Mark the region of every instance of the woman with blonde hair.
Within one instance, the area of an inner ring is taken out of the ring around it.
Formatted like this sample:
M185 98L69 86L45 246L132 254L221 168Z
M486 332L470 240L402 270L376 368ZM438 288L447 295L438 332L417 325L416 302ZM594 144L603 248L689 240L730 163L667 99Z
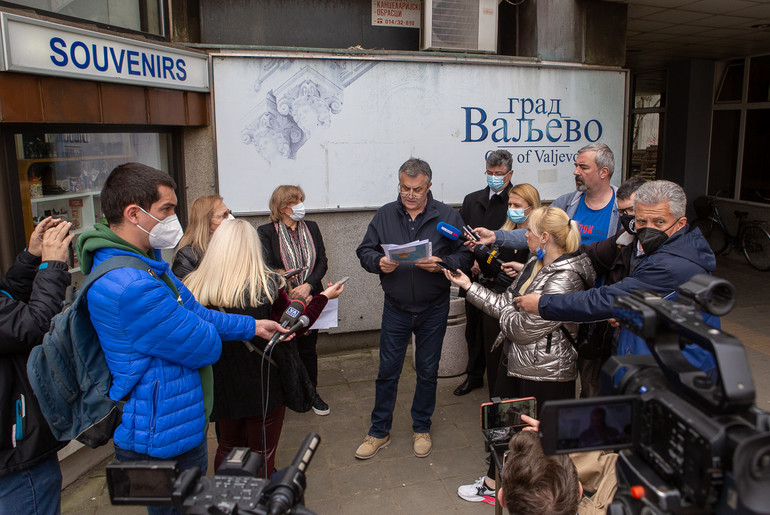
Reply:
M255 337L249 342L233 342L223 345L220 360L213 365L214 402L211 418L219 423L219 443L215 460L215 468L219 466L230 450L235 447L247 447L264 455L266 475L270 475L274 469L275 455L287 404L290 408L299 401L294 396L302 396L306 401L306 409L310 408L314 390L297 353L297 342L291 340L278 343L265 355L266 340ZM269 318L278 321L290 301L285 291L283 278L266 266L263 260L261 243L255 230L247 221L238 219L225 222L213 235L199 267L185 278L184 282L200 303L230 313L244 314L257 318ZM327 301L340 295L344 287L339 284L331 285L313 297L303 312L312 324L326 305ZM264 376L263 369L274 362L276 366Z
M222 197L218 195L198 197L191 205L189 224L177 246L172 267L172 271L180 280L197 268L208 245L210 239L214 232L225 219L233 219L232 214L225 204Z
M264 255L267 265L276 270L301 270L298 274L288 280L289 294L292 298L308 299L323 289L322 280L328 269L324 243L319 227L315 222L305 219L304 192L299 185L281 185L275 189L269 201L270 215L270 223L259 226L257 230L264 249ZM301 358L306 367L313 385L317 386L318 370L316 346L317 342L317 331L309 331L298 342ZM316 392L313 410L317 415L328 415L331 409Z
M533 210L529 216L526 236L529 249L532 255L511 286L503 293L495 293L472 281L458 269L454 274L444 271L448 279L467 291L466 299L489 315L500 320L500 332L492 348L503 346L503 354L494 394L502 398L536 397L538 406L549 400L574 398L577 373L577 352L572 343L577 334L577 324L545 320L540 317L518 309L513 300L516 296L531 293L568 293L593 287L595 273L587 256L577 253L581 240L577 222L571 220L563 210L553 207L541 207ZM490 495L494 496L494 468L472 485L464 485L458 488L458 495L469 502L482 501Z
M479 280L480 284L496 293L503 293L511 284L516 276L522 269L530 254L529 249L519 249L503 248L493 243L492 249L497 251L498 258L505 262L503 268L499 271L493 266L482 262L479 266L480 271ZM530 212L541 206L539 191L531 184L523 183L513 186L510 190L508 196L508 207L505 223L501 230L527 229ZM493 345L500 331L499 319L481 312L481 337L483 342L486 372L489 393L491 398L496 387L496 383L503 349L499 346L493 349Z

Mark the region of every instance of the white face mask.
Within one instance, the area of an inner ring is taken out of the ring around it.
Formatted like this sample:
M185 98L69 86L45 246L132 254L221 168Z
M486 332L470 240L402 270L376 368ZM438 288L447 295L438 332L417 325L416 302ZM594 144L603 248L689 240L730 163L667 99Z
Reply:
M149 235L149 241L152 248L163 249L167 249L174 248L183 236L183 230L176 214L172 214L161 221L140 207L143 212L158 222L149 232L138 224L135 225Z
M225 219L229 220L233 220L236 218L231 214L233 213L229 213L227 218Z
M304 205L302 201L291 208L293 212L288 216L295 221L299 221L303 219L306 213Z

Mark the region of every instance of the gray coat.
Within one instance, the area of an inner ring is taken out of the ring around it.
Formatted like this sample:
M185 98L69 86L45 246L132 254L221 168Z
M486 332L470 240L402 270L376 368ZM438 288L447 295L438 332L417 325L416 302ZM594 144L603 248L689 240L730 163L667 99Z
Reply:
M546 320L518 309L513 300L519 287L520 277L503 294L497 294L483 287L477 283L473 283L467 293L466 300L492 317L499 318L501 331L493 347L503 344L505 354L508 358L508 375L532 381L557 381L562 382L574 380L577 374L576 365L577 353L560 328L562 324L574 339L577 334L577 324ZM595 273L587 256L582 254L577 256L566 255L541 269L527 288L526 293L557 294L574 292L592 287L595 279ZM534 256L527 265L532 263Z

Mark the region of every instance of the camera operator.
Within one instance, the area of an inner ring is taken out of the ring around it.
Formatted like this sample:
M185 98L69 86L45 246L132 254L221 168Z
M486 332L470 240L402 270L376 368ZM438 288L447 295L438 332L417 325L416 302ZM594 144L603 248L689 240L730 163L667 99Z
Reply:
M512 437L509 444L509 452L503 466L501 486L498 492L498 500L509 513L590 514L605 514L617 490L617 481L615 469L617 454L598 451L549 456L545 455L537 433L540 426L539 420L523 415L521 419L530 425Z
M43 417L27 376L26 363L32 348L41 343L52 319L60 310L70 278L67 263L69 248L71 223L48 217L38 223L31 235L28 247L18 255L15 262L0 281L0 388L2 440L0 447L0 513L12 513L21 509L24 513L59 514L62 477L56 452L65 444L55 439Z

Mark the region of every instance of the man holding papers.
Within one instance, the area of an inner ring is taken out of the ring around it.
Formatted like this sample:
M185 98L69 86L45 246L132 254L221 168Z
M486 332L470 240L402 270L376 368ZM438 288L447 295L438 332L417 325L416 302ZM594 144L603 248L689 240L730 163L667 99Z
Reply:
M411 409L414 451L417 457L427 457L433 448L430 436L431 417L434 411L438 368L448 315L450 284L435 261L443 261L453 269L470 269L473 260L472 255L461 243L441 236L436 229L438 221L462 227L462 219L456 210L434 199L430 191L432 172L427 162L412 158L399 168L398 198L378 210L356 252L364 269L380 275L381 285L385 293L380 340L380 362L370 430L355 454L358 459L368 459L390 444L390 435L399 379L410 338L414 332L417 373L417 382ZM388 258L382 245L389 246ZM416 260L409 257L426 256Z

